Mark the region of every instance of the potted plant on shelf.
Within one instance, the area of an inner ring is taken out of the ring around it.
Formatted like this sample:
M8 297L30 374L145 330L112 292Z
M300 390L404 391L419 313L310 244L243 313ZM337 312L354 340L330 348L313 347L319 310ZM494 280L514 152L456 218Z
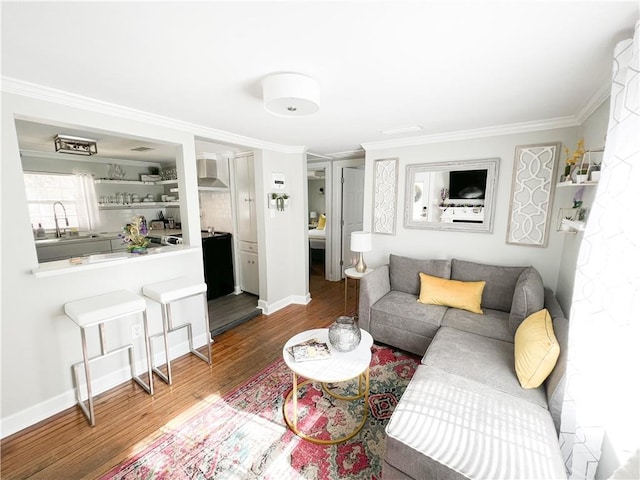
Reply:
M591 168L591 176L590 180L593 182L598 182L600 178L601 165L599 164L594 164Z
M577 171L576 178L576 183L580 184L586 182L588 178L589 170L588 168L583 167L582 166L578 172Z
M572 182L571 175L573 168L583 156L585 152L584 143L584 139L580 139L577 144L576 151L571 155L567 147L564 148L564 152L566 156L564 174L561 181L566 182Z

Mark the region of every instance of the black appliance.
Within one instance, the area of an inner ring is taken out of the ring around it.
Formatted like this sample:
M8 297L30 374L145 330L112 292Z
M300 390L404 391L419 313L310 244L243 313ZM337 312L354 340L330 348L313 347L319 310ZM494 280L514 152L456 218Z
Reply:
M207 232L202 232L202 242L204 273L205 281L207 285L207 299L211 300L234 292L234 278L232 248L232 236L230 233L218 232L211 234Z

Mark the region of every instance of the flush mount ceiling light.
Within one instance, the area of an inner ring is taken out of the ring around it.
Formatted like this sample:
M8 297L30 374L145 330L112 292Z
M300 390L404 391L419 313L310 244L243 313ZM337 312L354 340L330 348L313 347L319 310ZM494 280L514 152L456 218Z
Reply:
M97 153L97 141L95 140L58 134L54 138L55 150L56 152L83 155L89 156Z
M263 98L265 109L271 113L276 115L293 117L298 116L305 116L313 114L319 110L319 85L317 81L304 75L295 73L270 74L262 81L263 89Z

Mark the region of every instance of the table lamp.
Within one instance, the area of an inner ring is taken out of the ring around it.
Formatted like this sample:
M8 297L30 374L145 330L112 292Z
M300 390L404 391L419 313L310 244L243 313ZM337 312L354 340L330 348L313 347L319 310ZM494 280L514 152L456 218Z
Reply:
M309 214L310 219L310 223L314 225L315 225L316 222L318 217L317 214L317 212L313 211L312 210Z
M356 271L359 273L364 273L367 268L363 258L363 253L372 250L372 237L370 232L358 231L354 231L351 234L350 250L354 252L358 252L358 260L355 266Z

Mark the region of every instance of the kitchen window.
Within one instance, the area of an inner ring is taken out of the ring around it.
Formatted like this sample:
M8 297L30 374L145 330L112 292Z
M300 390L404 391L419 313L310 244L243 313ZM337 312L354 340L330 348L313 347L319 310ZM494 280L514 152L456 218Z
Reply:
M55 230L54 202L61 202L65 208L57 207L58 224L62 228L78 228L89 231L99 229L100 220L92 175L84 174L62 174L35 172L24 172L24 178L27 202L31 224L35 229L41 224L45 230ZM68 226L65 218L68 220Z

